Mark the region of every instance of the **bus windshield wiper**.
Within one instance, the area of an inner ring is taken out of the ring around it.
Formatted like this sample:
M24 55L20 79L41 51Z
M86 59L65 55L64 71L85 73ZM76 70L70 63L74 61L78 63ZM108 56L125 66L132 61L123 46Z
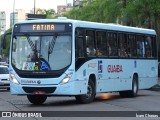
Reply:
M49 42L48 55L48 63L49 61L49 56L53 51L53 49L55 45L57 37L57 35L53 36L53 37L51 42Z
M52 40L53 41L49 42L48 54L51 54L53 51L54 46L57 38L57 36L53 36Z
M27 39L29 44L31 47L32 51L35 51L36 50L35 47L34 43L31 41L29 35L27 35Z
M33 62L34 61L38 61L39 59L38 52L37 51L37 47L36 43L34 44L32 40L31 42L29 35L26 35L27 37L28 42L31 47L32 50L34 55L32 57Z

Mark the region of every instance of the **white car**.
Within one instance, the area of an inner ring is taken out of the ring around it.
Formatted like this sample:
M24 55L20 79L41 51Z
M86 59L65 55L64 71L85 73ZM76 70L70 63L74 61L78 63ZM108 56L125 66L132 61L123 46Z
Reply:
M4 88L9 90L10 88L9 74L9 70L7 66L0 65L0 89L4 89Z

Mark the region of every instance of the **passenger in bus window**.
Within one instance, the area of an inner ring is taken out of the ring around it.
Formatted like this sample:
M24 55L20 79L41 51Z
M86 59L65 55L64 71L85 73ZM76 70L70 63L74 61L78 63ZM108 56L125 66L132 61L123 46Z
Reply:
M152 57L152 51L151 53L152 49L151 42L151 37L146 37L145 44L145 49L146 57Z
M103 54L102 50L98 49L97 50L97 54L98 56L102 56Z
M29 55L28 53L27 60L27 61L34 62L39 60L37 54L36 55L35 51L31 51Z
M142 45L142 57L145 57L145 45L143 40Z
M130 48L128 48L127 53L128 58L129 57L133 57L132 56Z
M108 54L111 55L111 51L112 52L110 44L108 42L107 46Z
M139 57L145 57L145 52L144 43L141 39L141 41L137 41L137 53Z
M90 43L87 48L87 55L90 56L95 56L96 54L96 50Z
M126 50L123 48L119 49L118 48L118 53L120 57L127 57L128 56Z

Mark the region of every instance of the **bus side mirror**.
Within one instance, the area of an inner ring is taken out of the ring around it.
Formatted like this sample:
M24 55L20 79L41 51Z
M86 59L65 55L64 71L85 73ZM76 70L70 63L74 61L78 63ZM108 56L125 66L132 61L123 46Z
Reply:
M7 36L9 36L13 33L9 32L7 33L6 33L2 36L2 40L0 41L2 41L1 46L3 49L6 49L6 44L7 38L6 40Z

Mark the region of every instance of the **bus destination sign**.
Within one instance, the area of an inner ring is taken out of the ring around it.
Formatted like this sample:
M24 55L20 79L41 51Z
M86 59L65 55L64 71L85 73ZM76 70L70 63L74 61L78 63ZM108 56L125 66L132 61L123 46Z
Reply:
M48 30L46 31L50 30L48 31L53 30L54 30L55 26L54 28L54 24L33 24L32 26L32 30L35 31L35 30L37 31L41 31L45 30L43 31Z
M15 25L15 30L14 28L15 32L53 32L53 31L55 32L58 31L56 32L61 31L65 31L66 29L66 25L69 25L67 24L60 24L46 23L41 23L37 24L38 23L34 24L25 24Z

